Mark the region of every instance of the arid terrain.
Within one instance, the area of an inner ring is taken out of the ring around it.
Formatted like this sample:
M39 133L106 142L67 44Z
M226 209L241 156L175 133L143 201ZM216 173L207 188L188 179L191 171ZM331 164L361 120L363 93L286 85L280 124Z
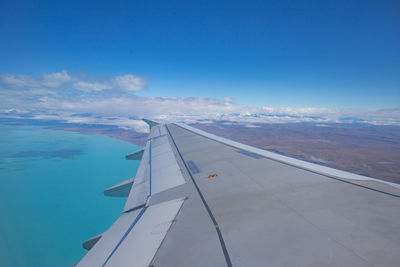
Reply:
M367 124L326 124L304 123L276 124L259 124L247 126L225 122L199 123L190 125L202 130L246 144L288 156L351 172L392 182L400 183L400 126L379 126ZM139 145L144 145L148 134L139 133L129 130L124 130L114 126L66 124L48 126L49 128L75 131L86 134L103 134Z
M247 127L240 125L230 125L219 122L211 124L196 124L192 126L245 144L304 160L359 174L392 182L400 183L400 126L378 126L367 124L320 124L302 123L280 124L259 124L254 127Z

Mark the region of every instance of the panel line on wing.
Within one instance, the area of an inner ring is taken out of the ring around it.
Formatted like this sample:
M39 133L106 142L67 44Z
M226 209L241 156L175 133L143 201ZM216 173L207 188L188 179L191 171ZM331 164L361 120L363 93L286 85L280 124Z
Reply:
M183 157L180 152L170 131L168 126L166 124L166 128L182 161L194 185L210 217L215 227L221 246L226 262L228 266L228 267L232 267L232 264L221 232L218 224L213 214L199 188Z
M131 231L135 225L142 216L145 211L146 211L149 198L151 197L151 184L152 170L151 165L152 167L151 160L151 141L150 139L149 146L149 194L147 195L146 204L135 219L123 236L111 253L106 260L103 265L103 267L104 267L118 248L122 243L127 236Z
M111 253L107 258L102 267L104 267L111 258L116 251L128 235L139 220L142 216L145 211L146 211L147 207L145 206L140 212L133 222L127 230L121 239Z

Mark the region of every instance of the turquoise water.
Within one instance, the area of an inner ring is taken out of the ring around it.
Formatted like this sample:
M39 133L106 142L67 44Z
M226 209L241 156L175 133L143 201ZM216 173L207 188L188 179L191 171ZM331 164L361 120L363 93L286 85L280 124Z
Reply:
M138 167L138 161L125 161L124 156L138 148L138 146L102 135L85 135L66 131L50 130L34 126L16 126L0 125L0 266L8 267L33 266L69 266L79 261L86 251L80 246L83 241L107 229L121 215L125 199L105 197L102 191L108 187L134 176Z

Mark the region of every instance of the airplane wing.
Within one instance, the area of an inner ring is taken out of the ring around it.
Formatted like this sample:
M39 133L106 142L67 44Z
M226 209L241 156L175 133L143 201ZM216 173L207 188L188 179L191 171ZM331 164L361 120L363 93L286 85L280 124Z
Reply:
M182 124L160 124L146 120L151 129L145 148L126 156L131 160L142 160L135 177L106 190L106 196L128 197L122 215L107 231L83 243L88 252L76 266L82 267L87 266L220 266L400 266L400 185L390 183L294 159L228 140Z

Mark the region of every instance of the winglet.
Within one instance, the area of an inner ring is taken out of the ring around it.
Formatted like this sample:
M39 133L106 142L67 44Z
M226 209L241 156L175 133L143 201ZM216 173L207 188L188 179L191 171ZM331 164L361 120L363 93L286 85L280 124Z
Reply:
M159 125L159 123L146 119L141 119L148 124L150 128L150 129L155 126L158 125Z

